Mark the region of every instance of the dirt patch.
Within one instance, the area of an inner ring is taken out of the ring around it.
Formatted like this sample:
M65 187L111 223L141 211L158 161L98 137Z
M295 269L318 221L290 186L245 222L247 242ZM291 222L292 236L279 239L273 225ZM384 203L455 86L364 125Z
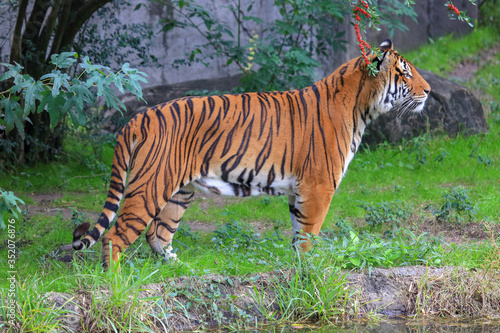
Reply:
M473 60L464 61L456 66L454 70L449 73L449 78L458 82L463 83L472 80L479 69L493 59L500 51L500 44L498 44L493 47L487 49L479 53L477 58Z
M443 222L432 219L425 219L424 221L417 224L415 224L415 231L420 234L424 232L434 236L438 236L443 238L445 242L450 243L459 244L475 242L483 242L488 241L500 234L500 224L488 224L481 222L469 222L461 224L450 222Z
M36 215L41 214L51 216L56 216L60 213L65 220L69 220L73 217L74 208L73 210L74 203L62 201L63 193L33 193L28 195L29 199L35 203L24 206L28 213L27 217L31 218ZM196 192L192 203L197 203L199 208L203 211L207 210L211 207L216 207L221 208L228 204L238 203L246 199L238 197L227 197L214 194L209 194ZM183 220L183 223L188 224L192 231L208 232L212 232L217 229L220 225L219 223L211 223L196 221L187 221ZM260 221L250 221L249 223L255 232L261 233L267 231L272 230L273 224ZM101 212L97 212L78 208L78 212L83 213L87 222L95 223L98 219ZM71 193L72 196L82 196L85 194L79 193Z
M33 193L26 196L36 204L28 204L23 207L27 210L27 217L30 218L40 214L50 216L56 216L61 214L65 220L69 220L73 217L74 208L73 210L74 203L62 201L63 193ZM79 212L84 214L86 218L91 221L97 221L100 214L93 211L80 209ZM83 196L84 194L77 193L72 195L79 195Z

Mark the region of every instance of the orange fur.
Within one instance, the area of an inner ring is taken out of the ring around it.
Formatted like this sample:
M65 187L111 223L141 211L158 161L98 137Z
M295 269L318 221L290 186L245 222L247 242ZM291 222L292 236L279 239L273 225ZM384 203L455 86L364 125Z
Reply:
M294 242L301 233L319 233L334 193L360 143L365 126L380 114L395 108L401 112L421 110L430 90L429 86L412 65L392 50L392 43L385 40L381 58L371 57L381 70L376 76L370 76L361 58L356 58L339 67L333 74L304 89L281 92L250 93L205 97L186 97L152 107L136 115L118 135L113 162L111 184L106 204L95 228L82 240L74 240L74 249L92 246L104 233L123 200L116 224L104 236L103 261L109 263L108 245L111 241L113 261L150 226L146 236L149 244L155 252L164 253L164 247L170 244L179 222L193 194L193 186L216 193L244 196L262 193L288 196L291 218L295 233ZM307 241L301 245L307 249Z

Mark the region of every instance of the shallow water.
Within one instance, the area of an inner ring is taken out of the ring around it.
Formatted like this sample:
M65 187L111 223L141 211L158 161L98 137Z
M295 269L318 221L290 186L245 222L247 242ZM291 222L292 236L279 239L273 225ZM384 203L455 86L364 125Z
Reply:
M478 333L482 332L487 333L500 332L500 319L494 320L483 319L473 320L452 320L448 319L438 320L415 320L409 321L402 319L385 319L378 323L356 323L339 326L295 325L278 327L274 327L269 330L263 330L269 332L281 332L286 333L295 332L299 333L312 332L337 332L341 333L360 332L372 333L379 332L387 333L406 332L410 333L425 332L437 333L444 332L451 332L456 333L467 332Z

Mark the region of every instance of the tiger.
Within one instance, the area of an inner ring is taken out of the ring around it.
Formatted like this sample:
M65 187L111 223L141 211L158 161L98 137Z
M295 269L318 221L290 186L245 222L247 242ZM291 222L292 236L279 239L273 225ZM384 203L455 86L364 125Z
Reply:
M185 97L151 107L135 115L118 134L113 157L110 186L103 210L94 228L89 233L90 223L78 226L73 233L73 249L78 250L90 247L103 236L102 263L107 266L111 259L117 262L123 253L147 228L146 239L154 253L175 259L171 244L182 217L193 197L195 190L229 196L279 195L287 197L293 233L292 243L306 251L310 248L310 236L319 234L333 196L359 147L366 126L380 115L389 112L421 112L431 89L412 64L393 49L392 41L388 39L382 42L378 52L369 56L370 62L376 65L378 73L372 76L363 57L357 57L342 65L330 75L306 88L286 91L261 92ZM121 209L114 225L105 233L118 211L121 202Z

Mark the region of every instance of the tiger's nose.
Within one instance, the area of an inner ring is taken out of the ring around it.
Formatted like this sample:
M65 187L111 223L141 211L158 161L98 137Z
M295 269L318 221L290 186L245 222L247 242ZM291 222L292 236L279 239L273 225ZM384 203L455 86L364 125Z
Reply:
M430 87L429 89L425 89L423 90L426 95L429 95L430 91Z

